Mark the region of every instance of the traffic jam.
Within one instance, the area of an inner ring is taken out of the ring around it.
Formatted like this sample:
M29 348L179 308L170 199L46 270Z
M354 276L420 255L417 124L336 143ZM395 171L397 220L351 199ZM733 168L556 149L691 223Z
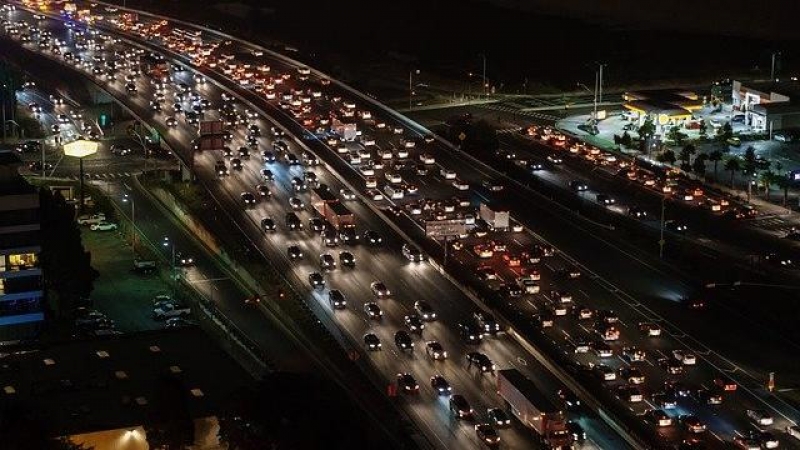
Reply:
M491 381L464 390L485 393L468 401L444 376L456 372L455 380L474 380L473 369L491 376L506 367L503 346L513 345L503 336L507 323L485 310L447 314L461 318L446 331L436 322L441 306L433 299L423 300L394 288L404 273L388 274L380 265L390 258L406 265L423 262L427 257L414 243L358 225L380 221L372 209L398 224L412 223L424 233L430 222L458 222L463 232L443 241L450 263L467 269L473 285L491 291L504 304L498 310L514 324L525 321L574 364L573 369L596 380L587 389L604 389L607 397L630 412L626 420L640 421L665 444L690 448L701 443L716 449L730 441L741 448L776 448L787 441L781 429L792 424L772 412L680 338L679 331L658 317L621 300L579 264L519 224L502 205L504 183L456 173L437 160L433 137L414 133L360 100L351 100L339 89L304 66L283 69L256 51L234 51L232 42L202 40L201 33L182 30L161 22L148 25L130 15L108 11L116 18L107 22L125 33L147 35L171 49L189 54L192 64L215 72L284 112L352 171L347 175L361 182L355 186L338 181L312 151L302 148L284 130L229 94L212 92L209 80L200 73L167 63L162 55L131 49L97 31L72 30L82 47L68 52L66 41L39 44L35 33L25 33L39 51L72 64L93 77L146 100L165 128L184 135L194 129L196 158L238 203L269 242L293 263L315 298L335 314L346 310L350 314L338 322L371 354L393 345L399 363L374 362L389 372L393 367L409 368L392 379L401 393L415 394L422 390L449 397L447 407L456 418L474 417L474 440L497 447L509 422L500 401L516 402L512 394L498 400ZM551 430L528 424L552 448L565 448L586 438L576 421L557 425ZM562 386L547 395L567 417L580 417L584 409L575 395ZM667 186L684 195L685 185L660 182L650 173L617 165L632 180L655 180L642 185L666 193ZM684 299L688 314L707 314L702 298ZM588 149L572 152L564 139L564 154L595 156L594 161L614 162ZM705 205L725 202L694 190L692 201ZM410 351L424 352L429 362L408 362L403 356ZM425 331L426 325L437 330L438 340ZM447 370L435 370L438 363L455 365ZM548 132L539 129L533 138L542 140ZM400 305L385 311L388 298ZM374 299L353 305L352 297ZM369 291L350 296L351 287ZM461 357L463 364L441 362ZM561 138L546 137L556 147ZM426 276L439 276L428 266ZM103 20L95 13L90 23ZM511 442L525 442L517 434Z

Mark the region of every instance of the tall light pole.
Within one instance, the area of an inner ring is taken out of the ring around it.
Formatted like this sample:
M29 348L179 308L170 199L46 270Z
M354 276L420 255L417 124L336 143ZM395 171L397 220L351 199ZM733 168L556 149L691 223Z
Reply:
M80 174L80 197L79 212L83 214L84 206L85 193L84 186L84 168L83 161L85 157L95 154L98 148L98 143L93 141L83 140L77 140L63 146L64 154L67 156L75 157L79 159Z
M771 66L770 81L775 81L776 63L776 58L781 56L781 52L777 51L772 53L771 60Z
M659 246L659 258L663 259L664 248L666 243L665 238L665 203L666 195L662 194L661 205L660 233Z
M486 56L485 54L482 54L483 64L483 90L484 100L487 96L487 86L488 88L486 77L486 67L487 63Z
M409 107L408 105L409 111L412 107L412 99L414 95L413 84L413 76L414 74L418 75L420 74L420 70L418 69L414 69L416 70L410 70L409 73Z
M178 279L176 271L176 257L175 244L170 241L168 237L164 237L163 244L166 247L171 247L171 275L173 279L173 284L172 286L173 288L172 296L174 299L176 291L176 287Z
M122 200L123 203L131 203L131 212L132 234L132 247L134 255L136 254L137 234L136 224L135 217L135 202L133 197L127 194L124 194Z

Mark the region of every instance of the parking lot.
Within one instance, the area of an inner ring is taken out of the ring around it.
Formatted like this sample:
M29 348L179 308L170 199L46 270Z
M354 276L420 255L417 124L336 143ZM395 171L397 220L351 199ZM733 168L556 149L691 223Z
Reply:
M131 248L117 231L91 231L87 226L82 233L84 247L92 254L92 265L100 274L91 297L95 308L113 320L119 332L129 332L158 329L163 327L163 323L154 320L152 316L152 300L157 295L171 293L171 286L156 274L147 275L135 273L133 269L133 253Z

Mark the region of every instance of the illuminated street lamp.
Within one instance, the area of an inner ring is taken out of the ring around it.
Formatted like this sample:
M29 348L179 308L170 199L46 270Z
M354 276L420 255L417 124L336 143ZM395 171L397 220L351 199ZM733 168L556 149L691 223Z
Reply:
M83 140L76 140L63 146L64 155L74 157L79 159L80 175L80 197L79 212L83 213L84 207L84 168L83 161L85 157L95 154L98 149L98 143L93 141Z

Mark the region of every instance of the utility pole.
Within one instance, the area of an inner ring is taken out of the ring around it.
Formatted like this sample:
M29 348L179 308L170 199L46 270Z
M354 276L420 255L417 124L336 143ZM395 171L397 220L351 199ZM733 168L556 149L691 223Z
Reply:
M487 91L486 72L486 66L487 64L486 59L486 55L482 53L483 65L483 86L484 100L487 96Z
M666 243L664 235L665 229L665 200L666 196L662 195L661 206L660 232L659 247L659 258L663 259L664 248Z
M597 122L598 101L599 79L598 73L599 72L595 71L594 95L593 102L593 113L591 122L594 127Z
M601 63L599 63L599 87L598 102L602 104L603 98L603 71L605 64Z
M771 68L770 81L775 81L776 65L776 58L780 56L781 54L782 53L777 51L772 53L771 60Z

